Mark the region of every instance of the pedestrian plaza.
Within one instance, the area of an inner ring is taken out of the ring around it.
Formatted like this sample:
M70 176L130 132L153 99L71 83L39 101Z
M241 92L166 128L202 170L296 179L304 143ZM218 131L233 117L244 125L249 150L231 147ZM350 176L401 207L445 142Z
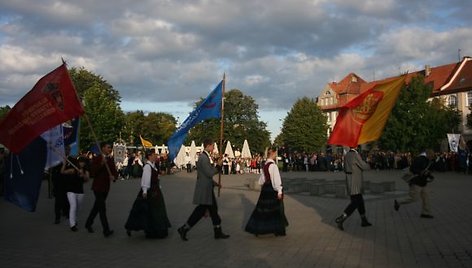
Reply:
M256 237L244 231L244 227L254 207L260 193L248 185L260 175L255 174L223 175L221 193L218 204L224 232L232 236L227 240L215 240L210 218L202 219L188 234L189 241L181 241L176 229L185 222L193 209L192 199L197 172L188 173L184 171L161 177L161 185L172 227L168 239L147 240L142 232L134 232L130 238L126 234L124 225L130 209L139 189L140 179L120 180L112 184L107 203L107 213L111 228L115 231L113 236L106 238L102 235L100 221L96 219L94 225L95 233L88 233L84 227L85 220L92 206L94 198L90 188L91 182L86 183L84 203L79 213L79 232L72 232L69 228L67 219L63 218L60 224L54 224L54 200L49 198L47 181L43 182L36 213L27 212L3 200L0 201L0 267L262 267L472 267L472 199L470 194L472 187L472 175L451 172L435 173L435 181L430 185L433 219L420 218L421 202L401 207L398 212L393 209L393 200L407 195L408 186L401 179L401 170L364 171L365 180L376 186L389 182L385 191L368 191L365 196L367 215L373 227L360 227L360 216L355 212L344 224L345 231L338 230L334 221L350 200L335 192L329 193L327 187L321 195L302 189L295 190L298 180L307 183L324 181L328 186L344 179L344 174L339 172L293 172L281 173L283 180L287 182L287 192L285 196L285 212L289 222L286 237L267 235Z

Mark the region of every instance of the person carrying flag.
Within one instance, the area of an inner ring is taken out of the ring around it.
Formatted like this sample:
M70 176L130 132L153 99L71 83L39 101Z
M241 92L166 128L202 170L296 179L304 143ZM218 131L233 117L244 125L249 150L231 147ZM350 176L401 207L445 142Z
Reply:
M363 181L363 171L370 169L369 164L364 161L359 154L356 149L356 147L351 147L349 151L345 154L344 163L346 177L346 181L347 191L350 196L351 201L344 211L343 214L336 218L335 222L340 230L344 230L343 223L357 208L362 220L361 225L363 227L367 227L372 225L367 219L365 213L366 213L364 201L362 193L363 191L362 187Z
M92 209L87 219L85 226L89 233L93 233L94 231L92 227L95 217L99 214L103 230L103 236L108 237L114 233L114 231L110 229L106 213L106 201L110 188L110 181L115 181L118 176L117 170L116 170L113 158L111 155L112 149L111 144L103 141L100 145L102 154L93 159L91 165L91 176L93 179L92 187L95 197L95 201Z
M222 232L221 223L221 219L218 213L218 208L213 188L216 186L221 187L218 183L213 180L213 176L218 173L222 166L222 158L219 159L217 168L213 167L213 162L211 157L211 153L214 149L214 143L212 139L204 139L204 150L200 155L197 164L197 179L194 194L193 203L197 205L185 224L178 229L178 232L182 240L187 241L187 233L205 214L208 210L214 227L214 239L228 239L230 236Z

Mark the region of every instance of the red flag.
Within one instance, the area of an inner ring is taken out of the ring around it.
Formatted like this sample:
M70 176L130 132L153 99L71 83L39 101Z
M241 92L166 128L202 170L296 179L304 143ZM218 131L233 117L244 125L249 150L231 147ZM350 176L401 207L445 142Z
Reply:
M405 76L400 76L399 78L389 81L377 84L357 97L353 99L341 108L339 114L336 119L336 124L327 143L329 144L342 145L350 147L355 147L361 144L376 140L380 137L384 128L391 111L396 103L400 90L404 83Z
M45 131L59 124L78 116L82 115L84 111L71 80L65 64L63 64L40 79L35 85L12 109L0 123L0 143L4 144L12 152L17 154L38 136Z

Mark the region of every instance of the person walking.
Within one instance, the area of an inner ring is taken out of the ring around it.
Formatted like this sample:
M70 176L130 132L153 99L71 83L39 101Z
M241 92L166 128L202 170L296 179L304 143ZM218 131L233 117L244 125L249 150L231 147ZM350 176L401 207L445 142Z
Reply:
M182 240L187 241L187 233L205 214L208 211L212 221L214 229L214 239L226 239L231 237L223 232L221 226L221 219L218 213L218 209L214 191L214 186L221 187L218 183L213 180L213 176L221 170L222 162L221 157L218 161L218 169L214 167L211 155L214 149L214 142L210 139L204 139L204 150L200 155L197 164L197 179L193 199L193 203L197 205L185 224L178 229L178 232Z
M285 236L286 234L285 228L289 225L284 212L283 195L283 190L281 178L279 170L275 162L277 156L277 152L275 148L270 148L268 151L268 159L263 167L263 171L259 179L259 184L262 185L260 195L257 204L248 221L245 228L245 231L255 235L266 234L272 233L276 236Z
M336 218L335 221L337 225L340 230L344 230L343 223L353 212L357 209L361 217L361 227L367 227L372 225L367 219L365 213L366 213L364 201L362 193L363 193L362 185L363 183L363 171L370 169L369 164L364 161L361 157L357 151L355 147L351 147L349 151L346 154L344 160L344 165L346 177L346 188L351 200L349 204L345 209L342 215Z
M141 189L134 203L125 226L128 236L131 236L131 231L145 230L146 238L164 238L168 236L168 230L171 226L170 222L167 216L166 208L158 177L159 171L156 162L158 156L155 152L155 148L145 152L146 163L143 168L143 172L141 180Z
M431 219L435 217L431 213L430 203L429 196L429 190L427 184L433 181L434 177L431 173L429 169L431 165L434 158L434 153L431 149L423 152L414 159L410 169L414 176L412 178L409 182L409 196L406 198L399 201L394 200L394 208L397 212L401 205L409 204L417 201L420 195L422 202L422 211L420 215L421 218L427 218Z
M64 161L61 170L65 180L67 194L67 198L70 205L69 218L70 229L75 232L78 231L77 224L77 216L83 200L84 194L84 190L83 188L84 182L88 181L89 177L89 173L87 165L88 160L84 157L79 157L78 161L71 157L67 157L68 161Z
M110 181L115 181L118 175L115 166L113 158L111 155L112 149L111 143L103 142L100 145L102 154L97 156L92 160L91 167L91 177L93 177L92 189L95 196L95 201L92 209L87 219L85 226L89 233L94 233L93 227L92 227L95 217L99 214L104 236L108 237L114 233L114 231L110 229L106 213L106 199L110 190Z

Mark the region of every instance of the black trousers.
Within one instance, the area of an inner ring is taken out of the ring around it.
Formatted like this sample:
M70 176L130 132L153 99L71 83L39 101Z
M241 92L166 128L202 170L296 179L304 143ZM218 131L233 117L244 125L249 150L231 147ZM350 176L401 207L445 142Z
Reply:
M365 215L365 209L364 200L362 194L357 194L355 195L351 195L350 197L351 201L344 211L345 215L346 213L348 217L349 216L357 209L360 215Z
M216 225L220 225L221 223L221 219L219 215L218 214L218 210L216 200L214 193L212 195L213 200L213 204L211 205L198 205L194 210L187 221L187 224L191 227L193 227L205 214L207 210L208 210L214 226Z
M87 219L85 226L90 228L93 224L95 217L99 214L100 219L103 229L104 232L108 232L110 230L106 214L106 200L108 193L109 192L98 192L94 191L95 199L94 205Z
M55 189L54 195L55 195L54 205L55 215L55 219L58 220L63 216L67 216L68 218L69 212L69 203L67 197L66 191L61 189Z
M191 173L192 171L192 166L189 162L186 166L186 169L188 173Z

